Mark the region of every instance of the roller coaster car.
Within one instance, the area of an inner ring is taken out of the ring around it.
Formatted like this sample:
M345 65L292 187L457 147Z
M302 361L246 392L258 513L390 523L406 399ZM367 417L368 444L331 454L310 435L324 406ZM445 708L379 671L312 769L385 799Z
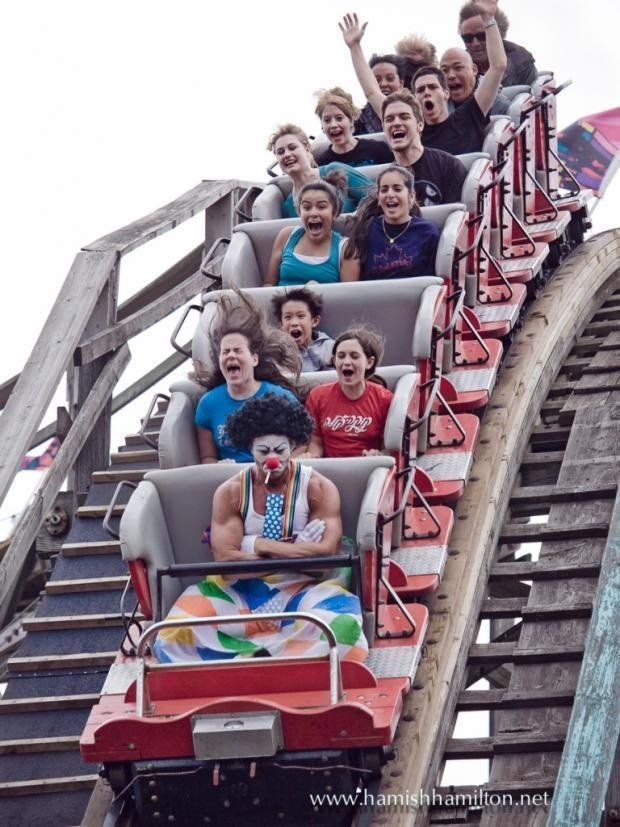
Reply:
M364 663L341 661L329 626L323 626L330 648L329 660L312 658L259 658L177 664L161 664L148 654L148 644L163 625L157 622L143 632L134 657L118 656L81 738L80 749L85 762L100 762L117 796L112 811L118 814L123 804L136 810L139 823L226 824L262 825L280 820L288 824L346 824L352 813L344 806L316 810L309 794L352 793L377 782L387 759L404 700L416 670L428 618L425 606L401 603L387 579L392 526L402 509L393 509L395 463L389 456L343 460L314 460L311 465L334 482L340 491L343 534L355 538L356 553L312 560L314 567L350 565L363 608L364 625L371 652ZM240 470L239 466L211 465L147 473L128 503L120 525L121 546L143 614L148 620L162 616L185 587L205 573L273 570L273 562L204 564L210 549L199 540L209 519L215 488ZM308 569L310 560L283 560L282 567ZM310 622L321 623L314 615L304 615Z

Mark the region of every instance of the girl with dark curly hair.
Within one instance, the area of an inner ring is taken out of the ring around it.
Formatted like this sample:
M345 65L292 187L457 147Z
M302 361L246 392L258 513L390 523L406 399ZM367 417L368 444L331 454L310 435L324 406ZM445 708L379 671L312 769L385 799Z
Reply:
M228 422L229 437L240 450L250 448L254 463L221 485L214 494L210 541L215 561L248 561L265 558L280 559L332 555L338 552L342 534L339 491L334 483L310 467L290 458L293 450L307 441L312 431L312 421L301 404L270 395L247 402ZM185 590L168 615L169 619L266 612L307 611L319 616L334 629L341 658L362 661L369 650L363 633L360 600L345 589L346 579L340 570L332 570L325 582L299 571L253 577L246 575L235 579L213 576ZM169 662L245 657L266 652L275 656L324 656L328 647L318 626L301 621L252 622L250 615L245 622L226 626L226 634L211 626L167 630L159 635L154 648L160 660Z
M197 406L195 421L197 427L199 452L202 464L222 461L246 462L253 459L249 450L232 445L227 432L227 419L250 399L272 393L296 401L292 379L299 371L299 358L295 344L286 334L267 325L264 312L245 296L237 291L231 294L222 294L218 301L218 314L214 324L209 332L212 370L209 376L200 380L208 389Z

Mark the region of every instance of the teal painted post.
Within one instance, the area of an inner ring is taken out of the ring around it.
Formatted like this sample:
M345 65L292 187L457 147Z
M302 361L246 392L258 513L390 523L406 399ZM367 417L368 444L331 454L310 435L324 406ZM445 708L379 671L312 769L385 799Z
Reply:
M610 530L604 551L599 581L572 713L549 817L546 827L592 827L599 824L620 731L620 491L616 498L610 525Z

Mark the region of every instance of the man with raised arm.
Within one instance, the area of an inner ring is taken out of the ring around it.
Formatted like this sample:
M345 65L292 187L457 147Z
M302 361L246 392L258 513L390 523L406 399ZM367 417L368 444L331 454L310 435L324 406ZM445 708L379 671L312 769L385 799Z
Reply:
M480 151L484 140L484 130L489 121L488 114L497 96L506 64L506 56L501 38L494 16L498 0L480 0L477 4L485 31L489 68L470 99L466 101L452 114L448 108L449 91L443 71L434 67L423 67L415 74L412 82L413 91L421 106L425 123L421 139L424 146L443 150L455 154ZM383 96L364 58L361 42L367 23L360 25L357 14L347 14L339 25L346 43L350 50L354 69L367 99L376 111L380 112Z
M459 48L450 48L442 55L439 65L446 78L450 99L448 103L448 107L451 113L473 95L480 80L481 76L476 65L467 50ZM504 95L500 89L488 115L498 115L507 113L511 103L510 99Z

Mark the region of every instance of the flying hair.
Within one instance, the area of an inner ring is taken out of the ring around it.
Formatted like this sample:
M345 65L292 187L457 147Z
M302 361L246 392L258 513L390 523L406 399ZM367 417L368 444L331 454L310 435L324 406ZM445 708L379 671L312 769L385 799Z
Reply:
M292 339L280 330L268 325L264 310L256 305L252 300L237 289L223 292L216 298L217 311L209 333L209 351L212 370L206 377L196 377L208 390L226 383L225 377L219 367L219 354L222 340L226 335L235 334L241 335L246 339L250 353L258 355L258 363L254 369L254 378L259 381L268 381L296 392L295 382L300 370L298 351Z

